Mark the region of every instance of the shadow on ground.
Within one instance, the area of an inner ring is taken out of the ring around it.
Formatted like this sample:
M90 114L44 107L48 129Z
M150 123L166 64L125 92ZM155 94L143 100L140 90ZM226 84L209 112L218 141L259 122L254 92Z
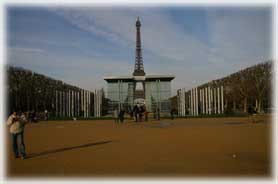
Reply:
M229 125L236 125L245 124L247 123L241 122L224 122L224 124Z
M152 128L166 128L174 125L174 123L168 122L159 122L161 123L149 124L145 125L145 127Z
M27 159L35 158L36 157L43 156L56 153L72 150L77 149L89 147L94 146L105 144L112 142L113 141L102 141L98 142L91 143L75 146L62 148L50 150L45 151L38 153L32 153L27 156Z

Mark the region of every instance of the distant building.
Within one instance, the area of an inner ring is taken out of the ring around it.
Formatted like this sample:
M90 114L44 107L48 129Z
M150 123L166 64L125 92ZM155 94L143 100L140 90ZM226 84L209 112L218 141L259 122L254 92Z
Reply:
M146 75L144 71L141 44L140 30L141 24L138 16L136 23L136 47L135 66L133 74L130 76L115 76L105 77L104 79L107 83L107 97L109 100L109 110L111 111L116 108L119 109L131 110L135 104L145 104L148 111L151 112L157 111L158 107L161 112L165 112L170 111L171 107L170 96L171 98L171 81L176 77L173 75Z

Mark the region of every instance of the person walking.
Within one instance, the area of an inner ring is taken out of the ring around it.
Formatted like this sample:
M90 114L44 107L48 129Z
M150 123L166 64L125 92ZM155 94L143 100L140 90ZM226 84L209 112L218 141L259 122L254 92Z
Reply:
M139 110L137 105L135 105L133 109L134 114L135 118L135 122L139 121L138 120L138 112Z
M19 158L19 153L20 151L21 158L24 159L26 158L25 146L24 141L24 127L28 121L27 120L26 115L25 117L24 113L20 114L20 118L19 116L17 116L16 112L13 112L9 117L7 121L7 125L11 128L9 130L11 134L12 138L12 142L13 150L15 158ZM19 140L19 149L18 146L18 138Z
M256 108L252 107L254 106L249 106L248 109L248 113L252 123L256 123L256 116L257 112Z
M129 115L130 113L130 118L133 119L134 119L134 117L133 110L130 110Z
M33 123L37 123L36 111L35 113L34 109L29 115L28 119L31 119L29 120L32 124L33 121Z
M118 108L115 108L113 114L114 112L114 122L117 123L119 122L119 113L117 109Z
M142 122L143 114L143 112L142 107L139 107L139 122Z
M44 113L44 120L47 121L48 121L48 113L47 108Z
M157 120L160 120L160 110L161 109L157 108Z
M119 117L121 123L125 122L124 121L124 117L125 111L124 110L120 110Z
M171 119L174 120L175 109L173 109L175 108L171 109L170 113L171 115Z
M147 122L148 121L148 117L149 111L148 113L147 108L144 112L145 121Z

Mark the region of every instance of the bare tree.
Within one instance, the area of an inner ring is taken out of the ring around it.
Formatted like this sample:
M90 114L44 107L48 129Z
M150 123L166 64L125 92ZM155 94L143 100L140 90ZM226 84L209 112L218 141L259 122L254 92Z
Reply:
M252 70L250 74L250 77L253 82L252 83L253 94L255 95L255 106L258 112L261 112L261 108L263 96L266 95L265 93L268 88L270 88L271 84L271 72L272 64L271 62L267 62L265 63L259 64L255 66Z

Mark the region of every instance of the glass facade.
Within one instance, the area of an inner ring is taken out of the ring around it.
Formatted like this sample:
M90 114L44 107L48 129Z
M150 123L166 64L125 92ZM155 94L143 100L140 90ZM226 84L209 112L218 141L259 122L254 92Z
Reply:
M118 82L108 82L107 91L107 97L109 100L109 111L113 111L116 107L118 109L123 108L128 109L133 106L133 100L134 83L132 82L125 82L121 80L116 81Z
M159 108L161 112L169 112L171 107L170 96L171 98L171 82L169 81L164 81L156 80L154 81L149 81L145 82L145 86L146 102L146 106L148 111L152 112L156 111L157 108Z
M172 82L168 81L152 80L154 81L145 81L145 98L147 110L150 112L156 111L158 107L159 108L161 112L169 112L171 107L170 96L171 98L171 83ZM107 91L107 97L109 100L109 111L112 112L115 108L120 109L118 108L123 108L127 110L131 110L133 108L134 104L134 96L135 84L137 84L133 81L126 82L128 81L117 80L119 81L115 82L108 82Z

